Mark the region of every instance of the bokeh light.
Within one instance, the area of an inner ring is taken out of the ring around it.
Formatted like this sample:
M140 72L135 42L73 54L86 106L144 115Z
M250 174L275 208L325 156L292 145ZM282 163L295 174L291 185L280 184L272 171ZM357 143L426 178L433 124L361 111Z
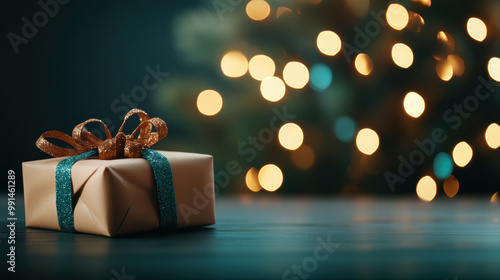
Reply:
M441 31L437 32L436 38L436 42L432 49L433 57L437 60L446 60L446 59L450 53L451 54L454 50L455 46L455 42L452 36L448 33L441 30Z
M407 10L406 9L406 8L399 4L390 4L387 9L386 14L386 19L388 23L393 29L397 30L401 30L405 28L408 23L409 19L409 15Z
M263 20L269 16L271 10L270 6L266 1L262 0L251 0L246 6L246 12L249 18L256 21L260 21Z
M258 178L259 182L263 189L267 191L272 192L276 191L282 184L283 180L283 174L280 168L277 166L273 164L267 164L261 168L258 174Z
M418 93L414 92L411 92L407 93L404 99L403 104L405 110L408 115L414 118L418 118L424 112L425 108L425 102L424 100Z
M469 163L472 158L473 154L473 151L471 147L467 142L463 141L462 141L455 146L452 153L455 164L460 167L464 167Z
M439 31L436 36L438 42L441 48L441 51L445 53L446 53L446 55L454 51L455 43L453 37L448 33L443 31Z
M364 128L359 131L356 137L356 144L359 151L367 155L371 155L372 154L378 149L379 143L379 138L376 132L373 130L369 128Z
M408 30L410 30L416 32L421 32L424 26L425 26L425 22L421 15L415 12L411 11L408 12L409 18L409 19L408 23L405 28Z
M346 143L351 142L354 138L356 134L356 131L357 127L355 121L351 118L347 116L342 116L337 119L334 124L334 132L337 138L341 141Z
M453 75L456 76L462 76L464 72L465 68L463 60L457 55L451 54L446 58L451 65L453 69Z
M280 18L281 16L288 15L293 15L294 13L291 8L285 7L281 7L281 6L277 8L276 14L276 18Z
M344 0L345 3L353 14L354 14L359 18L364 18L367 14L369 11L370 5L369 0Z
M486 38L487 34L487 28L484 22L480 19L475 17L471 17L467 22L467 31L470 37L475 40L480 42L484 40Z
M281 145L285 148L289 150L295 150L301 146L304 138L304 135L302 129L297 124L293 123L286 123L279 129L278 138Z
M437 193L437 186L435 181L429 176L424 176L418 181L416 189L416 192L418 196L421 200L428 201L432 201L435 197Z
M496 81L499 82L500 82L500 58L496 57L492 57L488 62L488 72L491 78Z
M332 31L326 30L321 32L320 32L317 37L317 46L320 51L324 54L329 56L333 56L337 54L341 49L341 45L342 45L340 37L334 32Z
M243 76L247 72L248 68L248 62L245 56L241 52L235 51L230 51L224 55L221 61L221 68L223 73L228 77L235 78Z
M309 79L309 72L306 66L302 63L295 61L291 61L286 64L283 71L283 77L286 84L292 88L296 89L300 89L304 87L308 83Z
M451 175L444 181L443 186L444 191L447 196L451 198L452 197L453 197L458 193L459 187L459 182L457 178L455 176Z
M439 152L434 159L433 167L434 173L436 177L443 180L449 177L451 174L453 170L454 165L451 156L446 153L442 152Z
M207 116L212 116L216 114L221 110L223 103L222 97L221 96L217 91L209 89L203 91L198 95L197 100L197 107L200 113Z
M308 169L314 164L315 160L315 153L313 149L308 145L302 145L297 149L293 151L292 150L291 156L292 162L297 169L304 170Z
M316 91L323 91L329 87L332 82L332 72L330 68L326 65L321 63L317 63L311 67L310 74L310 84L312 88Z
M500 126L496 123L491 123L486 130L485 135L485 139L486 141L488 146L493 149L497 149L500 145Z
M257 192L261 190L262 188L260 184L259 183L258 176L258 172L256 168L253 167L249 169L245 177L245 181L248 188L249 189L254 192Z
M431 5L431 0L412 0L412 2L418 3L424 7L430 7Z
M446 59L445 59L438 61L436 67L436 72L440 79L444 81L448 81L452 78L453 74L453 67L451 63Z
M410 67L412 65L413 61L413 53L410 47L405 44L401 43L396 43L392 48L391 55L392 53L392 58L395 64L400 67L405 69Z
M261 82L261 84L260 88L262 96L267 100L271 102L276 102L280 100L284 97L286 89L284 82L279 78L274 76L266 78Z
M498 196L498 192L495 192L492 196L490 200L491 203L498 203L499 199Z
M273 60L269 57L265 55L261 54L260 54L251 58L249 62L249 72L252 77L256 80L261 81L266 78L274 75L275 71L275 64Z
M361 74L366 76L370 74L372 72L373 68L373 63L371 59L367 54L361 53L356 56L355 61L355 67L357 71Z

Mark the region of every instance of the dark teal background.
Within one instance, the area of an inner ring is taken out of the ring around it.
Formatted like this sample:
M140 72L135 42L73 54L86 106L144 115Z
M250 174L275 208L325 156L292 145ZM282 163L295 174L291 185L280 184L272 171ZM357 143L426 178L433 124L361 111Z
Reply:
M74 0L62 6L54 18L50 18L47 24L38 30L38 34L26 44L21 44L16 55L6 35L11 32L21 35L22 17L31 18L33 14L41 9L36 1L18 1L6 2L1 10L2 18L2 60L1 67L3 107L2 112L3 135L2 140L2 172L13 168L18 174L18 183L21 183L21 162L49 157L35 147L35 142L42 133L49 130L58 130L70 134L74 126L89 118L108 118L114 125L115 134L121 122L121 113L113 113L110 105L124 94L130 94L131 89L142 84L142 79L148 73L145 69L148 65L153 68L158 64L163 72L177 73L185 70L179 61L172 46L172 31L171 22L176 14L197 4L197 1L82 1ZM150 95L137 105L152 116L161 116L171 127L170 136L175 135L176 131L168 114L160 114L151 104Z

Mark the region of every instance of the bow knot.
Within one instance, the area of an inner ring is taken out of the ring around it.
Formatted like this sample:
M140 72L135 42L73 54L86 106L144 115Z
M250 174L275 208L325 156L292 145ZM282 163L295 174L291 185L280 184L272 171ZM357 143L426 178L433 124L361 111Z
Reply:
M161 118L149 118L147 113L139 109L132 109L127 113L119 130L115 137L112 137L108 128L102 120L96 119L90 119L81 123L74 128L71 136L59 131L49 131L42 134L36 143L37 147L46 153L54 157L73 156L92 150L97 149L99 154L99 159L110 159L126 157L133 158L141 157L142 150L149 148L167 135L168 131L166 123ZM84 129L85 125L92 122L97 122L102 124L105 130L107 139L102 140L90 132ZM129 135L124 134L122 131L124 125L128 118L134 114L138 114L140 119L140 123L134 131ZM72 146L74 148L64 148L51 143L45 138L53 138L61 140ZM139 131L139 135L135 139L135 134ZM154 125L156 132L151 132Z

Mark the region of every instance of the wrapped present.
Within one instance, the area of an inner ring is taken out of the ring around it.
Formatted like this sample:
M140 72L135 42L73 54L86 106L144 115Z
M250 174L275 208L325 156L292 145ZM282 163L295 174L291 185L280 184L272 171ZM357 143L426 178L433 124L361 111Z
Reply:
M26 215L26 226L71 232L78 232L112 236L141 232L157 229L170 230L196 226L215 224L214 203L214 184L212 156L192 153L156 151L148 148L166 136L167 130L165 122L158 118L150 119L144 111L133 109L125 116L124 123L131 115L138 114L141 122L131 135L124 135L121 124L118 134L113 138L105 124L97 119L91 119L75 127L72 136L56 131L50 131L42 134L36 146L56 158L26 162L23 163L23 174ZM107 140L101 140L83 128L90 122L101 122L106 130ZM74 148L63 148L50 143L46 138L56 138L67 142ZM151 132L154 125L156 132ZM134 137L139 132L138 138Z

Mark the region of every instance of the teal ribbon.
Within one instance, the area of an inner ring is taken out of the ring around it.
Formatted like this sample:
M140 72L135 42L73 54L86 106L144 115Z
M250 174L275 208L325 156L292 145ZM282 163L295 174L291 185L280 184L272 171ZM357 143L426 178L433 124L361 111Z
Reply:
M157 151L150 149L142 149L142 156L148 161L152 168L157 188L159 206L160 220L159 219L160 230L172 230L177 228L177 210L175 194L173 172L170 164L167 158Z
M56 190L56 205L58 221L61 231L68 232L75 232L74 225L72 197L72 192L71 169L74 163L78 161L98 154L98 150L92 150L72 157L69 157L59 162L56 168L55 174Z
M150 149L142 149L142 155L152 167L153 172L157 189L158 199L160 212L159 213L159 222L161 230L169 230L176 229L177 225L177 210L174 185L173 174L171 166L167 158L160 153ZM98 154L98 150L92 150L72 157L68 157L57 164L55 175L56 187L56 205L58 221L61 231L66 232L75 232L72 196L72 192L71 169L74 163L78 161Z

